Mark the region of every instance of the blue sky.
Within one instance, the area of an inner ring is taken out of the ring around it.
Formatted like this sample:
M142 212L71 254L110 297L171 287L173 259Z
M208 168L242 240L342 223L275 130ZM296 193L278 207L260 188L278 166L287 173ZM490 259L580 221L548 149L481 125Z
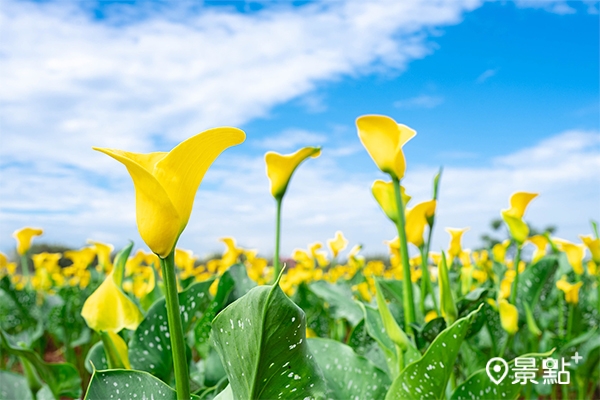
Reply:
M273 206L261 156L268 150L289 153L304 145L323 145L323 155L301 166L285 199L283 252L332 237L338 228L370 254L385 252L383 240L393 238L394 231L369 194L372 181L383 177L359 143L353 121L361 114L387 114L419 132L405 148L408 166L405 184L415 203L429 198L432 175L441 164L445 169L433 248L446 246L448 238L443 227L472 227L465 237L465 247L476 247L490 220L497 217L513 191L537 191L541 195L531 205L526 218L536 226L558 225L557 236L576 241L578 233L589 233L589 217L600 219L600 123L598 2L488 2L466 1L361 2L353 1L318 2L92 3L5 1L0 8L0 36L11 39L0 42L0 134L3 145L0 151L0 250L11 251L11 232L24 225L44 227L44 240L82 247L88 237L121 245L129 239L144 247L135 227L133 187L124 167L90 149L92 145L143 152L169 149L176 143L208 127L231 124L247 131L247 142L224 153L215 163L200 188L192 218L179 244L202 255L222 248L217 238L234 235L243 246L258 248L264 254L272 253Z

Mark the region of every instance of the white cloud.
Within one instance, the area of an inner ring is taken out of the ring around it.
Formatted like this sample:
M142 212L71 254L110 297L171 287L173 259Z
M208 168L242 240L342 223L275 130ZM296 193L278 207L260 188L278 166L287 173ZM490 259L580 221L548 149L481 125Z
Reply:
M498 71L498 68L494 69L488 69L485 71L480 75L478 77L476 80L477 83L483 83L489 79L490 78L496 75Z
M404 108L408 109L415 108L434 108L443 103L444 101L443 97L439 96L424 95L420 95L415 97L401 100L394 102L394 106L398 108Z
M270 150L281 151L297 150L297 148L305 146L316 146L321 145L327 141L327 136L323 134L308 131L300 129L286 129L286 130L276 135L254 141L253 144L257 147Z

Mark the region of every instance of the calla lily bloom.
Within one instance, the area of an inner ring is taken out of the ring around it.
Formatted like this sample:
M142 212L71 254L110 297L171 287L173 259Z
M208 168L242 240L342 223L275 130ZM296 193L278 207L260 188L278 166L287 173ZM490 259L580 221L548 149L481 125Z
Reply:
M176 242L188 223L196 192L207 170L217 157L227 148L242 143L245 139L245 133L237 128L223 127L208 130L198 134L182 142L169 152L158 152L142 154L103 148L93 148L114 158L125 165L134 183L136 194L136 213L138 229L143 240L154 253L163 258L167 257L174 249Z
M408 210L406 214L406 222L405 226L408 243L411 243L417 247L421 247L424 243L423 236L425 226L428 225L428 219L432 217L435 213L436 205L436 200L430 200L418 204L414 207Z
M270 151L265 154L266 171L270 182L271 195L276 199L282 199L285 193L292 175L299 165L305 160L310 157L315 158L320 155L320 147L305 147L292 154L284 155Z
M532 256L532 263L536 263L540 259L546 254L546 249L549 243L548 238L543 235L535 235L527 239L527 243L528 242L532 244L536 247Z
M348 244L348 240L344 237L342 232L341 231L337 231L334 239L329 239L328 238L327 243L332 253L334 259L335 258L336 258L340 252L344 250L346 248Z
M561 251L562 251L566 254L567 258L575 273L582 275L584 271L583 266L583 259L585 255L585 246L582 244L576 244L563 239L553 238L553 240Z
M588 249L590 251L593 262L598 266L600 266L600 239L594 238L590 235L588 236L580 235L581 240Z
M504 299L499 299L499 309L501 324L504 330L511 335L515 335L518 330L518 311L516 307Z
M449 233L451 237L449 246L448 253L450 257L450 260L452 260L460 255L462 251L461 243L462 235L471 228L468 227L460 229L454 228L446 228L445 230Z
M410 139L416 135L416 131L404 125L399 124L390 117L378 115L366 115L358 118L356 122L359 137L363 145L380 170L388 174L393 178L400 180L404 177L406 167L406 163L402 148Z
M122 291L117 282L115 274L116 269L115 267L100 286L88 297L83 306L81 314L90 328L98 332L104 331L117 333L124 328L132 330L136 329L143 319L143 316L135 303Z
M372 186L372 193L381 208L389 219L396 223L399 218L393 182L385 182L382 180L376 180ZM405 192L405 188L401 185L400 190L401 190L402 202L404 206L410 201L411 197Z
M569 283L564 276L556 282L556 287L560 290L564 292L566 302L570 304L577 304L579 301L579 290L583 284L581 281L574 284Z
M97 269L102 270L109 273L112 269L111 254L114 249L113 245L88 239L87 243L92 245L96 253L98 260L98 264Z
M502 217L507 225L511 236L518 244L522 244L527 238L529 234L529 229L527 224L522 220L528 205L538 194L525 192L515 192L510 199L510 208L502 210L501 213Z
M93 248L89 247L85 247L78 250L72 250L64 252L64 257L71 260L76 267L84 269L88 267L93 261L95 256L96 256L96 252Z
M40 236L43 234L43 230L38 228L24 227L24 228L17 230L13 233L13 237L17 240L17 251L19 255L23 255L30 249L32 240L36 236Z

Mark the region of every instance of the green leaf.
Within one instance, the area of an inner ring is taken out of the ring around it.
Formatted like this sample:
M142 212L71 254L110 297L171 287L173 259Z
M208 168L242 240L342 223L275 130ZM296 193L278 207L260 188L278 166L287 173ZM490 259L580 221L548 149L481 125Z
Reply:
M347 344L359 355L363 356L368 359L379 368L384 371L389 375L389 370L386 361L386 357L376 341L368 333L365 321L363 318L352 331Z
M416 336L418 348L423 349L437 337L446 327L446 323L444 317L439 317L433 319L425 324L423 328L420 331L416 330L418 333Z
M460 317L464 314L472 311L471 307L476 306L486 298L490 290L489 288L483 288L479 287L466 294L466 295L458 300L457 305L458 310Z
M310 290L323 300L329 304L330 312L331 316L336 319L346 319L353 327L363 318L363 314L357 304L350 300L353 296L350 288L341 284L332 284L325 281L316 281L309 285Z
M235 284L232 291L229 296L228 304L231 303L240 298L250 291L252 288L256 287L256 283L248 277L246 268L244 264L235 264L230 267L227 270L223 275L228 274L233 280Z
M362 400L379 399L384 397L391 383L386 373L377 367L367 359L357 354L348 346L331 339L311 338L308 343L310 349L322 371L333 398L342 399L358 398Z
M523 304L528 303L532 311L534 311L538 301L543 292L554 289L554 283L551 278L553 277L559 264L559 256L551 255L542 258L536 263L527 267L520 275L517 291L517 303L520 319L525 321L525 309Z
M175 391L163 382L148 373L143 371L127 370L96 370L92 377L86 393L85 400L130 399L148 399L177 400L177 396ZM197 399L196 395L191 397Z
M31 350L21 348L10 343L4 333L0 330L0 336L2 344L9 354L26 359L32 365L39 376L50 388L55 397L58 398L62 396L66 397L77 398L81 395L81 380L77 370L72 364L66 363L47 363L36 353Z
M394 381L386 396L386 400L399 399L440 399L443 395L461 345L470 325L479 311L478 309L467 316L459 319L438 336L420 359L407 366Z
M232 393L236 399L318 398L324 397L326 388L322 374L309 350L305 336L306 326L304 312L289 299L277 284L273 286L258 286L220 312L213 321L212 337L228 377Z
M209 340L211 330L211 326L212 321L216 315L227 303L236 285L234 277L240 275L235 271L244 265L236 264L223 273L218 282L216 295L207 308L202 316L195 325L194 330L194 345L199 354L203 358L208 357L210 351Z
M170 339L165 302L164 298L159 300L151 307L146 316L134 333L129 345L129 359L132 369L149 372L163 381L168 382L172 374L173 364ZM208 292L213 280L209 280L194 284L179 294L179 300L182 317L182 322L184 333L188 332L193 324L209 306L211 300Z
M101 341L94 344L90 349L86 357L84 365L86 369L89 373L93 373L94 369L103 370L108 368L108 361L106 357L106 353L104 349L103 343Z
M512 366L515 364L513 359L509 363L509 371L504 379L498 384L492 382L487 374L486 369L482 369L476 372L455 389L450 400L494 399L515 400L519 397L520 392L525 386L520 384L513 384L515 377ZM522 358L535 358L539 359L548 357L554 352L552 351L545 353L534 353L518 356Z
M0 371L0 399L6 399L33 400L33 396L29 388L27 380L24 376L8 371Z

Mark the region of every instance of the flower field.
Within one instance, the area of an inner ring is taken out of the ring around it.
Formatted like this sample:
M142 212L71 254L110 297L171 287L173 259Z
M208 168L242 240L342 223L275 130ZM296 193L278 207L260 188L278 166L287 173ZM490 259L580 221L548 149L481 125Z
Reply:
M222 256L201 261L193 252L176 246L190 219L195 196L206 171L222 152L245 141L245 133L235 128L214 128L187 139L170 151L145 154L96 147L125 166L134 184L138 230L149 251L133 251L133 243L121 249L92 240L82 249L59 252L33 252L32 244L44 233L41 228L24 228L16 232L16 259L0 254L0 399L360 399L600 399L600 238L595 221L576 244L546 233L532 234L524 216L539 194L524 191L506 194L507 208L499 211L507 232L507 240L476 250L463 249L460 238L468 228L439 227L435 224L438 195L444 190L442 169L432 180L431 200L416 204L410 201L411 188L401 186L407 168L402 146L410 140L419 140L414 130L385 116L370 115L357 118L358 136L368 154L389 180L375 180L370 190L382 210L381 224L394 224L398 235L388 241L389 255L375 260L361 255L361 248L338 232L326 243L312 243L286 257L279 256L285 195L295 170L322 153L319 147L305 147L290 155L267 152L265 161L276 218L273 236L275 252L272 260L262 257L259 250L240 248L234 238L221 238L225 249ZM439 253L430 248L433 229L447 230L449 246Z

